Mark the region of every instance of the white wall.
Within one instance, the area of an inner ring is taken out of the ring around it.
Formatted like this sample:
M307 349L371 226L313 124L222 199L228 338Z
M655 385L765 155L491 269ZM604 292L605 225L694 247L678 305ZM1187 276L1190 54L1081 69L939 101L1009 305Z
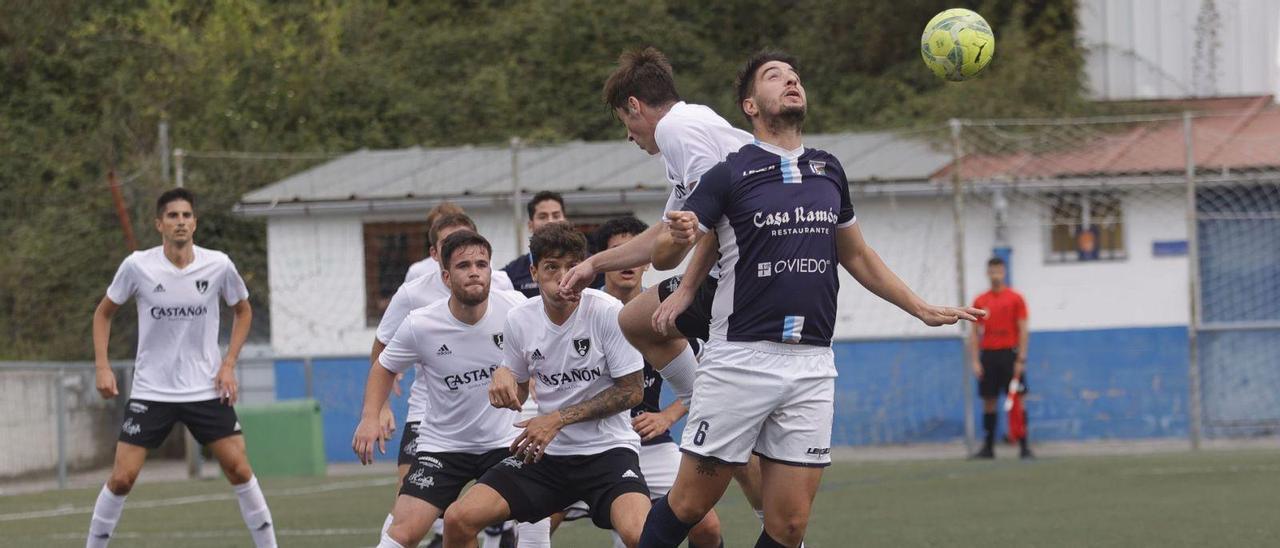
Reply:
M54 471L57 465L57 402L55 390L59 380L56 372L33 370L0 370L0 439L7 440L5 450L0 452L0 479ZM65 390L65 403L67 407L66 442L68 465L72 470L110 461L119 424L115 410L116 401L103 401L94 388L94 373L90 370L67 371L62 379Z

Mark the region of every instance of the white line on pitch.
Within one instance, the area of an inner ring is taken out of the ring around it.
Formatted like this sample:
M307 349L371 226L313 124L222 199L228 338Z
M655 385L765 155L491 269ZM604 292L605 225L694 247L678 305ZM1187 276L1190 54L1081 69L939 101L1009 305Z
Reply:
M242 527L238 529L193 531L155 532L121 532L113 533L112 540L129 539L139 540L146 539L200 539L248 536L248 531ZM380 528L328 528L324 529L276 529L276 535L286 537L339 536L375 535L380 532ZM82 539L86 536L83 532L75 533L69 532L49 535L43 538L58 540L71 540Z
M267 497L296 496L333 491L395 484L396 480L390 477L373 480L338 482L328 484L266 491ZM215 494L180 497L166 499L150 500L128 503L126 507L130 509L141 509L174 506L236 499L234 493ZM68 505L52 509L6 514L0 514L0 522L16 521L93 513L93 506L74 507Z

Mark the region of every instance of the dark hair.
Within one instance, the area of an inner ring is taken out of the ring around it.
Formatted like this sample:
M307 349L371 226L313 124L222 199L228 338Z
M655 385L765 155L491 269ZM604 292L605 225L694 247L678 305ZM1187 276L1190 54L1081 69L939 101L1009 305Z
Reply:
M745 116L746 112L742 108L742 103L754 93L754 82L757 71L764 65L772 61L780 61L788 64L798 72L799 70L798 62L794 57L780 50L772 49L763 49L752 55L746 62L738 74L736 84L738 106ZM750 122L750 116L747 117Z
M619 56L619 65L610 75L604 85L603 96L605 104L614 110L627 106L628 98L633 96L650 106L663 106L680 100L675 84L671 66L666 56L653 46L624 52Z
M440 231L446 228L457 226L461 226L473 231L477 230L476 226L470 217L461 213L447 213L437 217L430 227L428 234L428 242L440 242L438 236Z
M552 200L556 202L560 205L562 212L564 209L564 201L562 196L558 192L550 191L540 191L533 196L527 204L527 211L530 220L534 217L536 206L540 203L548 200Z
M171 202L179 200L187 201L191 206L194 212L196 205L195 195L192 192L184 188L179 187L166 191L159 196L156 202L156 214L157 218L162 217L167 205Z
M481 247L485 249L492 258L492 248L490 243L482 236L472 230L460 230L451 234L441 242L440 262L443 270L447 270L451 267L452 263L451 259L454 252L460 249L468 247Z
M621 234L638 235L644 232L648 227L645 223L633 216L624 216L609 220L600 226L593 235L595 250L597 253L608 248L609 240L615 236Z
M427 244L428 248L434 245L433 235L430 230L436 220L442 216L452 214L461 215L465 215L464 210L459 206L451 202L446 201L440 203L429 211L426 217L426 222L428 229L428 239Z
M529 246L532 257L533 265L537 265L539 261L545 258L576 258L580 260L587 258L588 250L586 238L572 226L566 223L550 223L536 230L532 235Z
M1006 266L1006 262L1003 258L999 257L993 257L987 261L987 267L996 266Z

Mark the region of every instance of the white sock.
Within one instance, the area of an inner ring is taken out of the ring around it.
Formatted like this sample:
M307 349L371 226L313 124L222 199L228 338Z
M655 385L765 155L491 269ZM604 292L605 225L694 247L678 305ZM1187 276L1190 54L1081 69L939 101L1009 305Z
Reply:
M384 536L388 534L389 529L393 522L393 515L389 513L386 517L382 526L380 534Z
M433 523L432 530L434 534L443 538L444 532L444 523L443 519L438 519Z
M551 522L549 517L540 521L533 523L517 523L515 530L517 537L517 544L518 548L551 548Z
M272 518L264 496L255 475L248 482L234 486L242 516L250 532L254 542L258 548L273 548L277 547Z
M500 532L496 535L491 534L490 528L486 528L482 533L483 540L482 547L485 548L499 548L501 541L501 534Z
M377 548L406 548L397 542L393 539L385 531L381 534L379 545L378 543Z
M690 347L686 347L680 354L658 372L672 389L677 398L688 405L692 396L697 365L697 359Z
M115 495L104 485L97 498L94 508L86 544L86 548L106 548L121 516L125 500L128 495Z

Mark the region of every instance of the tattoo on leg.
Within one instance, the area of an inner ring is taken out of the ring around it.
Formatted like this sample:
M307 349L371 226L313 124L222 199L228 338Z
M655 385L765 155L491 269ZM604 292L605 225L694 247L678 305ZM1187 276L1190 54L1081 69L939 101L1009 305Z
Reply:
M712 477L716 476L717 472L714 459L707 457L701 457L698 461L696 469L697 473L701 475Z

